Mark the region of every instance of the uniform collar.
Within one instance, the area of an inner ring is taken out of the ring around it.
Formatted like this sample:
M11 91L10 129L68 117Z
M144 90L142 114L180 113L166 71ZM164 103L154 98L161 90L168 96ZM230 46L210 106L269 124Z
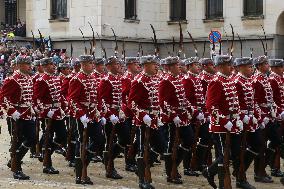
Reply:
M229 79L230 76L228 76L220 72L217 72L217 75L222 77L226 79Z
M186 72L190 75L195 76L193 77L198 77L198 74L193 73L190 71Z

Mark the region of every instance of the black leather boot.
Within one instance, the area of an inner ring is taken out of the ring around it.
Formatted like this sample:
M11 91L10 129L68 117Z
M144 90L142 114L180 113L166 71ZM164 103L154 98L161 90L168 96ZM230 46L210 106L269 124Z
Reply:
M144 181L145 169L144 161L143 157L137 157L137 173L139 180L139 188L142 189L154 189L154 187L149 183Z
M176 184L181 184L183 183L181 179L181 178L178 177L178 173L173 179L171 175L172 169L172 154L170 153L166 153L168 154L164 154L165 163L165 167L167 176L167 182L173 183Z
M256 189L256 187L252 186L249 182L245 180L246 181L238 181L237 179L236 184L236 188L249 189Z
M77 184L81 184L82 182L81 183L82 169L82 162L81 158L75 158L75 176L76 174L75 183Z
M126 146L124 154L126 155L124 155L125 157L125 170L131 172L135 172L137 171L137 167L135 161L135 159L128 157L129 147L130 146Z
M197 149L196 151L198 159L198 169L201 173L207 166L207 161L206 156L207 158L208 147L206 146L201 145L197 145Z
M194 176L198 177L200 175L195 171L191 170L190 165L191 157L191 153L188 149L188 151L184 150L183 157L182 155L183 159L184 175L189 176Z
M210 185L211 186L215 189L217 189L217 185L215 183L214 179L214 175L210 174L209 169L206 167L202 172L202 174L207 180Z
M218 174L219 184L219 188L217 189L224 189L224 178L225 176L224 171L224 167L222 166L218 166Z

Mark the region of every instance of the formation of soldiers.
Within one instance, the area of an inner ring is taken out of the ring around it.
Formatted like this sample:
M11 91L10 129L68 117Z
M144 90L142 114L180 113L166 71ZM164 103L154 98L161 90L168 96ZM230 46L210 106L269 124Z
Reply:
M74 167L76 184L94 184L88 174L87 168L90 162L103 162L105 169L105 177L112 179L123 179L115 168L114 160L123 152L125 160L125 170L135 173L139 179L139 189L154 189L150 168L157 162L164 161L167 182L174 184L183 184L182 174L178 172L178 167L183 166L183 177L203 175L213 188L227 189L231 188L231 175L236 177L236 188L255 189L247 180L246 171L254 162L254 181L264 183L273 183L272 177L282 177L281 181L284 186L284 174L280 169L280 153L284 135L283 123L284 117L284 61L280 59L269 59L265 56L233 58L232 56L215 54L213 58L201 58L195 57L182 59L176 55L162 59L154 55L119 58L116 51L114 56L101 58L85 54L73 59L68 63L61 63L57 66L53 59L36 52L33 57L22 52L15 59L14 73L6 79L1 90L1 107L7 116L8 129L11 135L11 158L7 165L11 170L15 179L26 180L31 178L24 173L21 166L23 158L30 149L32 158L38 158L43 164L43 174L60 174L53 166L51 157L54 152L61 154L66 157L70 167ZM271 169L271 176L264 170L268 165ZM234 171L230 174L229 167L231 162ZM32 66L37 71L31 76ZM219 184L213 180L217 174ZM43 134L39 137L40 129Z

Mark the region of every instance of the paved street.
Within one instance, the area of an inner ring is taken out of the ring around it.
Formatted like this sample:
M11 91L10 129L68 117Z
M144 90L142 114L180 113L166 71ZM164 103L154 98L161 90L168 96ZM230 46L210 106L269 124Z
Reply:
M31 177L31 181L18 181L13 179L10 171L6 166L9 156L8 152L10 139L5 122L2 119L0 122L2 126L2 133L0 136L0 189L14 189L18 188L25 189L39 189L64 188L68 189L79 188L128 188L137 188L137 177L132 173L125 172L123 168L124 164L123 159L118 159L116 163L118 171L124 176L124 179L118 181L106 179L104 175L103 165L101 163L91 164L88 169L92 180L94 182L94 186L88 186L86 187L74 184L74 174L73 169L66 166L67 164L63 157L57 154L53 155L54 165L55 168L59 169L60 173L61 174L52 176L43 174L42 171L42 164L38 160L29 158L29 151L24 160L23 171ZM175 188L182 189L210 189L206 181L203 177L183 177L184 184L179 186L168 184L165 180L165 174L163 166L155 166L152 170L152 177L154 186L158 189L171 189ZM252 182L258 189L278 189L282 187L278 178L275 178L275 183L271 184L256 184ZM249 180L252 181L252 174L250 168L249 175ZM233 180L233 185L236 185Z

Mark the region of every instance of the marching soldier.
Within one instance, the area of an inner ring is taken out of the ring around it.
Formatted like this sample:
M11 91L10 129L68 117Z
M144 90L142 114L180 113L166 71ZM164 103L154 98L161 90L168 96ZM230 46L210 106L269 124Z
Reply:
M126 171L135 172L137 169L135 159L135 151L138 150L133 148L138 146L134 143L134 139L136 128L133 124L134 120L133 118L134 116L132 111L128 108L127 104L132 81L133 81L135 76L140 72L140 66L139 57L126 57L125 63L127 68L127 72L121 77L122 89L122 110L124 113L126 117L125 122L124 120L123 126L127 128L130 135L129 141L127 141L127 145L125 149L125 169ZM132 132L132 137L131 135Z
M106 172L106 177L116 179L122 179L122 176L118 174L114 166L114 160L124 149L127 144L127 140L130 138L129 133L125 127L121 124L126 118L124 113L121 108L121 102L122 92L120 76L121 72L120 68L121 68L119 59L115 57L109 57L106 63L106 67L108 72L105 77L101 81L98 90L99 98L99 102L102 106L102 111L107 121L104 127L105 138L106 142L104 154L104 161ZM115 134L117 135L118 139L115 144Z
M75 137L76 141L75 156L75 166L76 180L76 184L87 184L92 185L93 183L87 175L87 167L90 161L90 154L87 150L88 140L89 137L95 133L90 132L93 126L91 122L98 122L100 118L98 103L97 89L95 79L92 75L93 71L93 61L94 59L92 55L80 55L79 59L81 66L81 71L73 77L70 81L68 92L68 100L70 105L72 109L73 115L76 120Z
M280 144L280 137L277 132L280 126L276 120L277 116L277 107L273 99L273 92L267 76L269 69L268 59L264 55L254 59L253 62L257 70L253 78L254 97L256 105L259 106L261 113L261 122L260 126L262 130L262 135L261 139L265 141L261 141L262 148L265 152L261 152L260 157L255 159L255 164L258 169L257 173L254 178L256 182L264 182L266 183L273 182L272 178L267 175L265 171L266 166L271 164L274 159L275 159L276 151ZM271 140L269 146L267 149L267 140ZM265 153L265 161L262 159Z
M192 57L185 62L187 67L188 71L183 80L183 85L185 89L185 93L187 101L192 105L193 109L193 115L191 125L195 133L195 142L197 143L199 137L201 141L197 144L196 150L195 157L190 157L190 153L184 160L184 174L190 176L198 176L197 170L201 171L206 164L205 162L206 154L208 150L208 146L210 137L209 130L209 124L204 124L205 102L205 98L201 81L199 74L201 72L200 67L199 61L197 57ZM197 162L196 159L197 156L199 160ZM190 158L195 158L195 159Z
M66 106L65 105L62 97L60 92L61 88L61 82L59 78L55 74L56 70L56 66L52 59L53 58L44 58L41 60L41 64L44 70L44 74L37 80L34 86L34 102L36 106L36 110L40 117L45 119L45 126L46 126L44 138L43 163L43 173L50 174L59 174L59 171L53 168L51 156L56 149L63 149L66 145L66 128L63 120L65 116L64 110ZM54 133L56 134L54 139Z
M273 99L277 107L277 112L278 116L275 121L279 123L279 127L277 131L278 134L281 139L284 135L283 134L284 106L284 90L283 75L283 71L284 61L280 59L270 59L269 62L270 67L272 72L269 76L269 80L273 93ZM280 171L280 149L278 146L276 149L276 154L275 159L272 159L271 169L271 175L277 177L283 177L284 173Z
M206 103L206 108L210 114L211 121L209 127L211 133L212 131L212 136L215 141L216 158L214 162L205 170L203 174L207 179L209 183L213 188L218 188L214 182L214 176L218 173L219 184L219 188L224 188L225 182L225 172L229 165L228 162L224 162L225 158L224 153L229 154L227 146L231 146L231 156L233 159L233 165L235 170L236 168L239 157L239 150L240 142L238 134L243 128L243 124L239 117L239 103L236 89L234 83L230 80L231 72L231 68L232 60L230 56L222 55L216 55L214 61L217 71L218 71L213 80L209 83L208 87ZM231 145L226 142L224 141L229 141L231 139L232 141ZM226 180L226 184L230 183L230 180ZM228 179L229 175L226 175Z
M159 117L160 111L159 113L160 108L158 98L158 93L159 77L157 76L159 60L154 56L143 56L140 58L140 62L143 67L143 71L136 76L131 85L131 88L129 94L128 106L133 112L135 116L135 125L137 128L137 135L136 135L138 147L137 167L138 169L137 174L139 178L139 188L144 189L152 189L154 188L151 184L152 179L151 178L150 166L149 162L150 156L150 142L152 147L156 147L158 149L162 152L164 147L163 140L161 140L161 135L158 129L159 126L161 126L161 122Z
M68 133L67 142L68 147L66 155L66 159L69 163L69 167L75 167L75 151L76 141L75 137L76 129L76 119L73 114L71 105L70 105L68 101L68 105L69 111L67 111L66 116L69 117ZM63 79L61 87L61 94L63 97L63 98L67 100L68 96L69 83L72 78L80 71L81 67L81 65L78 59L72 59L71 62L71 68L73 69L71 73Z
M182 181L178 172L177 169L184 157L189 157L190 149L193 142L193 131L191 126L189 126L189 121L191 118L191 104L187 101L184 87L180 76L179 57L169 57L165 59L165 64L167 68L168 72L161 81L159 85L159 103L161 107L163 113L162 118L163 123L166 123L164 127L166 127L168 131L168 142L164 156L165 160L165 165L167 177L167 182L178 184L182 184Z
M30 75L32 71L31 65L32 61L31 58L25 55L21 55L16 58L17 67L18 68L10 78L5 81L1 91L1 103L8 116L12 118L12 130L11 132L12 136L11 159L8 164L8 167L10 167L13 174L14 179L27 180L31 177L24 174L21 167L21 162L23 158L31 146L32 147L35 143L35 124L34 119L35 113L33 107L33 103L32 99L33 95L33 84L32 79Z
M238 188L249 189L254 189L256 188L248 183L246 176L246 171L249 167L253 160L255 156L258 156L260 151L260 131L258 121L260 118L259 112L259 108L254 103L254 94L252 85L252 81L251 77L253 73L252 58L245 57L243 58L236 58L234 62L236 67L239 72L235 77L234 80L236 87L239 101L240 109L240 118L244 124L244 129L242 133L242 141L241 145L242 149L241 154L243 160L240 164L239 169L234 170L233 176L236 176L236 185Z

